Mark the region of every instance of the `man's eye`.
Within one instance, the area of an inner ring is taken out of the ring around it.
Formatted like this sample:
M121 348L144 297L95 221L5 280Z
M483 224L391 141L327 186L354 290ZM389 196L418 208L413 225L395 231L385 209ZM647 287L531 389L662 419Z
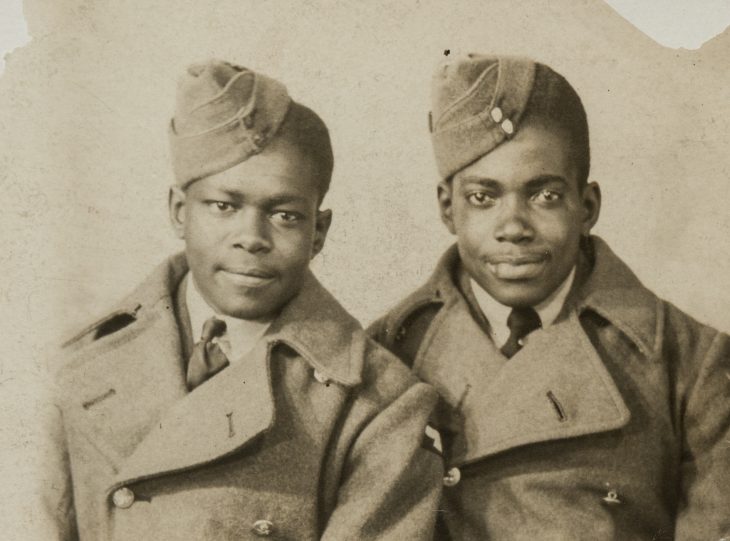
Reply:
M301 219L301 215L299 213L288 211L279 211L272 213L272 219L277 222L285 224L290 224L295 223Z
M545 189L538 192L534 197L537 201L544 202L556 202L562 198L562 194L553 190Z
M211 201L207 204L214 212L219 213L227 213L233 210L233 204L228 202L222 201Z
M471 205L481 207L490 205L494 202L494 198L485 192L474 192L467 194L466 199Z

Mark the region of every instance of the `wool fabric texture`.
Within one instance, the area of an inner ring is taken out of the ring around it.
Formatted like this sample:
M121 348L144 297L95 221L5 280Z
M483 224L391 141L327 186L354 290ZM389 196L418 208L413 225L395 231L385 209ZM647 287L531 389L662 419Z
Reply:
M447 178L478 158L486 154L514 135L526 108L535 78L535 61L517 57L500 57L470 54L445 60L437 69L432 80L432 106L429 125L438 169L441 176Z
M316 172L320 180L322 196L327 192L333 167L333 157L328 131L320 117L310 109L293 101L282 83L261 73L220 60L210 60L204 63L191 65L179 80L177 93L175 113L168 130L174 175L177 185L184 188L196 180L221 172L238 164L261 152L277 137L284 137L312 159Z

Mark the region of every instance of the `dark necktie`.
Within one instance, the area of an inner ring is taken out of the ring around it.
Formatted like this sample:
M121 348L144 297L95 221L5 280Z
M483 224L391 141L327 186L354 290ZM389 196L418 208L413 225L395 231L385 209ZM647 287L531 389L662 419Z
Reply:
M229 363L228 359L217 343L211 342L214 338L222 336L226 330L226 322L212 317L204 323L201 339L194 346L193 351L188 363L186 379L188 388L191 392L196 387L226 367Z
M510 330L510 335L507 341L501 349L501 351L507 358L511 358L514 354L522 348L523 342L523 338L533 331L541 327L541 321L539 316L533 308L528 307L522 308L513 308L507 320L507 325Z

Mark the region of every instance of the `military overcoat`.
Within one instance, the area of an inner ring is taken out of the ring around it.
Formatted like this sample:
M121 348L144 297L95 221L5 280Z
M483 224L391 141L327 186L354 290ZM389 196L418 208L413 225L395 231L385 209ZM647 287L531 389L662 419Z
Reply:
M47 479L43 509L51 523L49 539L116 540L219 540L268 538L292 540L323 539L429 539L441 488L443 461L423 435L437 395L431 387L416 380L391 354L368 338L357 323L309 273L299 295L291 300L252 353L188 393L174 291L187 269L184 257L178 255L159 267L119 308L72 341L59 361L54 396L58 413L51 424L52 455L45 463Z
M667 540L671 539L716 540L730 537L730 342L728 336L698 322L650 292L600 238L592 238L589 270L576 284L556 324L530 334L523 349L507 361L469 311L465 298L454 284L458 255L454 247L446 253L430 281L370 328L371 334L410 364L415 374L436 387L442 398L437 421L448 440L442 519L451 538L459 540L515 539Z

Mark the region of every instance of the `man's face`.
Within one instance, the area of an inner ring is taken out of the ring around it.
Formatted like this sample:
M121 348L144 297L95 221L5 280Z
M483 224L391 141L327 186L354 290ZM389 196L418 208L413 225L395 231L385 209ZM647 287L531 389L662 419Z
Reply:
M547 298L565 280L578 259L580 235L588 233L597 220L600 207L600 193L597 185L592 183L580 190L566 140L561 132L529 125L522 128L515 137L455 174L450 183L440 183L439 200L443 220L452 234L457 236L459 253L465 267L474 280L495 299L508 306L534 306Z
M185 239L187 259L196 285L208 303L221 314L253 320L270 318L298 292L303 274L314 256L322 249L331 219L331 211L318 211L319 187L310 162L298 149L285 141L276 139L261 153L229 169L194 182L184 191L173 187L170 194L170 213L173 226L179 237Z

